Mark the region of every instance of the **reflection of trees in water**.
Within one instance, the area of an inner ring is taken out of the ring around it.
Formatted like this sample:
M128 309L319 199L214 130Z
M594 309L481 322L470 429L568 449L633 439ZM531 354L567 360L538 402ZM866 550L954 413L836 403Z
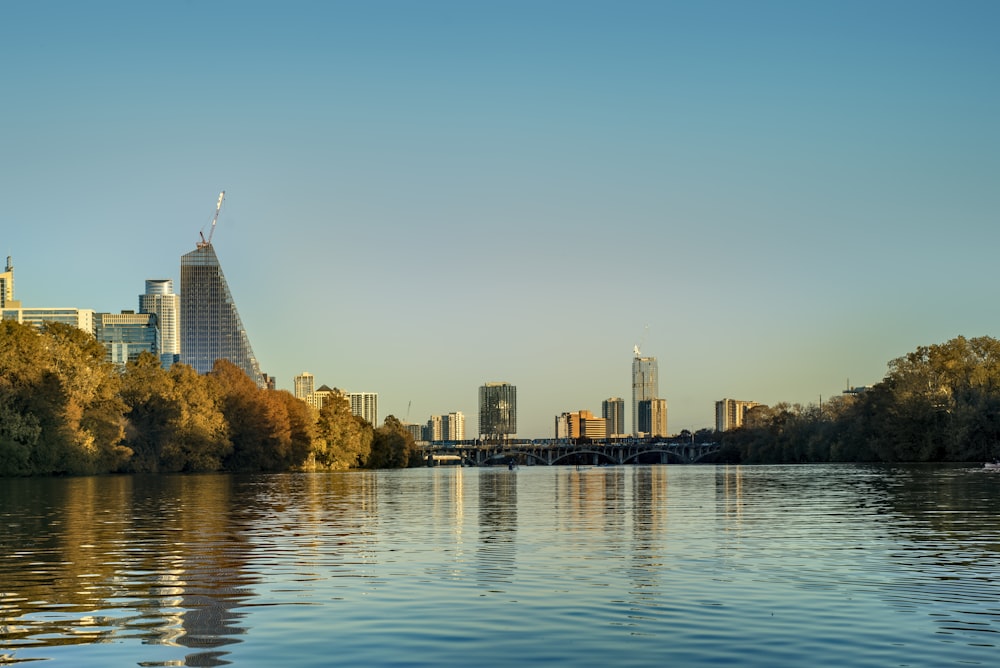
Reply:
M483 585L509 584L512 580L516 562L517 498L517 472L484 468L479 472L479 540L477 550L477 576Z
M0 550L12 557L0 562L0 625L15 629L10 647L21 645L35 657L44 656L44 647L70 643L81 644L136 638L147 644L172 645L205 650L234 642L245 630L238 624L241 614L235 610L250 595L256 579L245 571L251 546L241 536L243 526L237 512L243 505L238 479L229 476L123 477L11 480L0 491L0 512L7 527L0 540ZM221 665L223 651L199 651L184 657L187 665Z

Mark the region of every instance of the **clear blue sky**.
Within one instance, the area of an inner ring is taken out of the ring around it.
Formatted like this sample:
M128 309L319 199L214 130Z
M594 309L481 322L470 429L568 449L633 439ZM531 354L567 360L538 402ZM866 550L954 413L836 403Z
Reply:
M526 2L16 2L0 2L0 254L15 257L17 296L28 306L72 306L107 311L135 308L146 278L179 278L179 261L211 219L220 189L228 193L213 241L261 365L285 389L305 369L329 386L380 393L380 412L422 422L430 415L463 410L470 435L477 427L477 386L506 380L518 386L520 436L548 436L559 412L599 407L609 395L629 399L632 346L659 359L661 395L668 399L670 432L712 426L716 399L812 403L855 385L881 381L892 357L958 336L1000 335L996 255L1000 244L1000 3L992 1Z

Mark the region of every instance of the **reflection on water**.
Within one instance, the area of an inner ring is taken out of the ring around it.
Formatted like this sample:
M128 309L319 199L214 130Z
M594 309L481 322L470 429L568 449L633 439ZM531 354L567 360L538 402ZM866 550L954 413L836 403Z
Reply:
M1000 628L1000 588L994 580L1000 541L996 511L1000 474L972 468L829 466L770 467L628 466L579 468L451 469L259 476L107 477L0 481L0 665L48 658L50 665L315 665L343 664L494 665L547 662L592 665L727 663L733 665L993 665Z

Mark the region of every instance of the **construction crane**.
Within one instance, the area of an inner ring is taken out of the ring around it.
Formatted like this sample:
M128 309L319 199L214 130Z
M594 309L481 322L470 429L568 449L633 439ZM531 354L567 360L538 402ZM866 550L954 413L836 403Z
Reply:
M220 192L214 217L212 221L210 231L207 241L203 233L203 230L199 232L201 240L197 245L198 248L205 248L211 245L211 242L219 215L225 194L224 190Z

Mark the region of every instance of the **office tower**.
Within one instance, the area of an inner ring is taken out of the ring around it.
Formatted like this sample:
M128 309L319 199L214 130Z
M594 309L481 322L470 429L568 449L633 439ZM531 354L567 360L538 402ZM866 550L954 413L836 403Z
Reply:
M97 313L95 319L95 335L98 341L104 345L106 350L105 360L123 368L128 362L136 360L142 352L148 352L160 359L158 343L160 336L156 315L152 313L135 313L131 311L123 311L119 314Z
M479 387L479 434L481 438L492 439L508 437L516 434L517 429L516 416L516 387L506 382L491 382Z
M162 366L167 368L180 359L180 331L179 327L180 305L180 296L173 293L173 279L146 279L145 284L145 293L139 296L139 314L155 314L158 325L160 338L159 345L159 353Z
M226 359L244 371L261 388L266 387L263 376L218 260L210 241L201 241L195 250L181 257L180 297L181 361L203 374L211 371L216 359Z
M716 431L722 432L738 428L744 424L747 412L751 409L759 405L757 402L726 399L715 402L716 424Z
M293 380L294 390L294 396L305 401L314 391L314 375L304 371L301 375L295 376Z
M638 404L638 426L636 436L655 437L667 436L667 403L665 399L659 398L641 400Z
M612 397L602 401L602 416L606 421L606 438L625 436L624 417L624 400L619 397Z
M658 398L658 369L656 357L641 357L638 346L634 350L634 357L632 367L632 426L634 435L639 435L643 430L639 428L639 402Z
M8 255L5 272L0 273L0 308L15 308L20 307L20 302L14 301L14 270L12 262L12 258Z
M361 417L374 426L378 427L378 397L377 393L369 392L352 392L347 395L350 402L351 410L353 414Z

